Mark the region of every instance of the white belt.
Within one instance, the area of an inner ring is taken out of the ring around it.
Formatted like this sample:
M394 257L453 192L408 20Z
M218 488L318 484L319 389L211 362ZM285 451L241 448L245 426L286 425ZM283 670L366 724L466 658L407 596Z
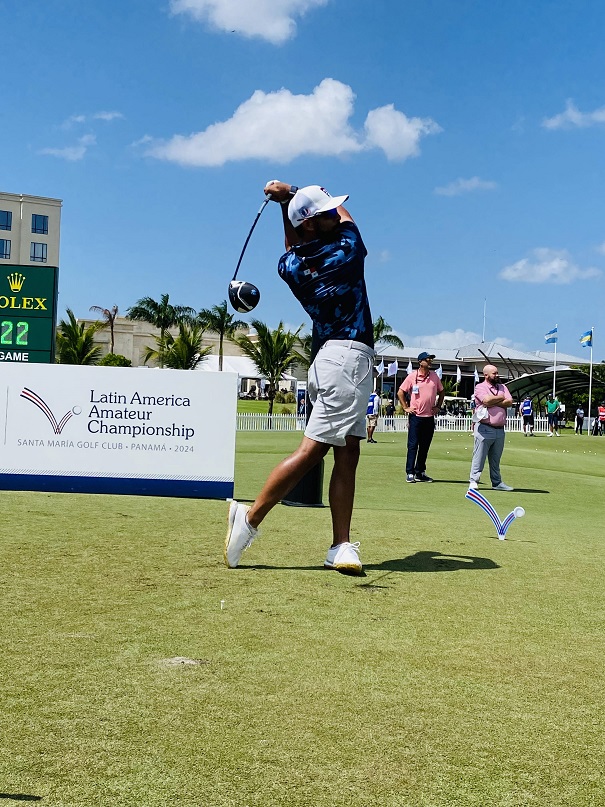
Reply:
M353 349L361 351L365 353L373 358L375 355L375 350L364 343L353 340L327 340L321 347L336 347L348 349Z

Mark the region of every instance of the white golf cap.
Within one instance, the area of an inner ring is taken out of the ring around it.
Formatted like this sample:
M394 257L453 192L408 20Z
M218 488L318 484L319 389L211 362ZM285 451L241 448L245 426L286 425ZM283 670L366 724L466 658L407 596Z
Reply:
M298 227L303 221L325 212L332 210L343 204L349 198L348 195L343 196L333 197L323 188L317 185L312 185L299 189L293 197L288 206L288 215L291 223L294 227Z

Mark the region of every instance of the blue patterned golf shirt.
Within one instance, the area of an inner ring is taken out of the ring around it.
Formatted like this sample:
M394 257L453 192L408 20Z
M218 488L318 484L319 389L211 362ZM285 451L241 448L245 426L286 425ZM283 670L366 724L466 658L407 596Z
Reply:
M312 320L321 347L329 339L359 341L373 348L373 326L364 277L364 262L367 252L357 226L348 220L338 225L328 239L319 239L292 247L279 261L278 272Z

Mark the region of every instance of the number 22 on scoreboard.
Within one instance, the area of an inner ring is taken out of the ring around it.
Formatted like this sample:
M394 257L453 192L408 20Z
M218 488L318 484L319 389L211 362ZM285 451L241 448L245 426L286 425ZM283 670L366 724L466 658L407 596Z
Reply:
M11 321L2 321L0 324L0 345L13 345L13 328L15 323ZM27 346L28 342L28 334L29 324L26 322L16 322L16 332L14 344L17 346Z

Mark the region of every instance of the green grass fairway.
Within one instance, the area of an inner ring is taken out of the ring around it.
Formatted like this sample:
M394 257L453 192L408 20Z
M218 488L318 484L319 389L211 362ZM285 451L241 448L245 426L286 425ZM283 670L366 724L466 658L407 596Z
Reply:
M483 489L502 517L519 504L527 510L500 542L486 513L465 498L472 447L471 435L438 433L426 469L437 484L404 483L405 435L377 434L378 445L362 444L352 540L360 540L366 576L350 578L321 568L330 539L329 509L277 506L263 524L263 534L244 555L241 568L227 571L222 560L227 508L226 502L1 492L2 696L0 805L36 800L44 807L599 807L605 803L605 597L604 590L605 440L564 434L559 438L508 436L502 466L504 481L518 488L511 494ZM297 444L301 434L238 434L236 496L252 500L271 467ZM169 662L179 656L196 664Z

